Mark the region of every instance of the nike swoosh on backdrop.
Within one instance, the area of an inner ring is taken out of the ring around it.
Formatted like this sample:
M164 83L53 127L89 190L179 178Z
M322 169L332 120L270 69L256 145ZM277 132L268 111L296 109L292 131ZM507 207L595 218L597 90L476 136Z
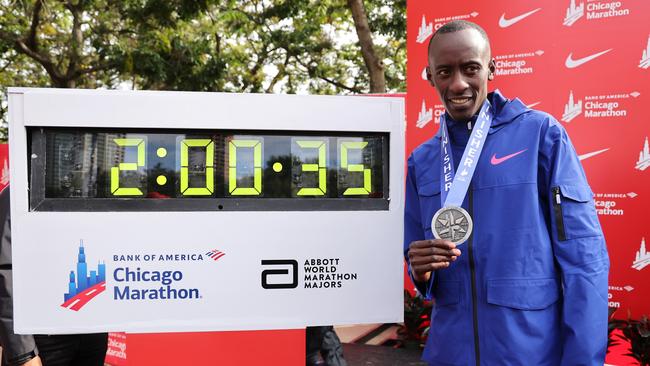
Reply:
M494 153L490 161L492 165L497 165L502 163L528 150L526 149L519 151L509 155L499 158L496 157L496 153L495 155Z
M503 13L499 20L499 23L498 23L501 28L506 28L515 24L516 23L533 14L540 10L541 10L541 8L537 8L537 9L531 11L510 19L506 19L505 17L505 13Z
M568 68L575 68L598 57L603 55L611 51L613 49L609 49L601 52L585 57L575 60L572 57L572 53L569 54L565 62L565 66Z
M579 156L579 160L581 161L589 158L602 153L609 150L611 148L607 148L605 149L604 149L597 151L580 155Z

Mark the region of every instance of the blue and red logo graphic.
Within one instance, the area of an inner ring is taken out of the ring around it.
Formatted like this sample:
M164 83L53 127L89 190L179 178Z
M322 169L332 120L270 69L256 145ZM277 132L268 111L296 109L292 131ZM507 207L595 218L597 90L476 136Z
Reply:
M217 249L214 249L206 253L206 257L207 256L211 258L215 261L216 261L225 255L225 253Z
M77 265L76 267L77 271L76 276L74 270L70 271L69 282L69 292L64 295L64 302L61 306L75 311L79 310L96 296L104 291L106 286L105 279L106 270L105 263L98 263L98 270L91 270L89 274L84 250L83 241L81 241L79 248Z

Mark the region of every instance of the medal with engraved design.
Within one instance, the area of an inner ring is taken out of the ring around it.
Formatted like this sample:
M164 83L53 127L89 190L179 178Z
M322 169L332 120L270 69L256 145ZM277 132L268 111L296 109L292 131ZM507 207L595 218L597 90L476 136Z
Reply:
M473 222L471 217L467 211L460 207L448 206L437 211L432 220L431 225L432 232L435 238L438 239L448 240L455 244L459 244L467 241L471 234L473 227Z

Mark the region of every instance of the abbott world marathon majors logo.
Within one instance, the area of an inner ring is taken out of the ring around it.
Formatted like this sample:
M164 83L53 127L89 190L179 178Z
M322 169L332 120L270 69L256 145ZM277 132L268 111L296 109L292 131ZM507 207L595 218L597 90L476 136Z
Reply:
M261 274L261 284L263 289L293 289L300 287L307 289L336 289L344 287L347 283L358 280L358 274L354 272L346 272L343 265L343 261L339 258L308 258L303 260L293 259L269 259L261 260L262 269Z
M567 102L564 107L561 121L568 123L584 113L584 117L592 119L622 117L627 117L628 111L625 105L629 100L638 98L641 94L635 91L628 93L619 93L599 95L593 95L585 96L584 100L576 97L572 91L570 91Z
M630 15L630 9L624 5L624 1L604 1L592 0L582 1L570 0L564 16L563 25L569 27L579 20L584 17L587 20L601 20L616 17L620 17Z
M536 51L495 56L496 66L495 72L497 76L507 76L526 75L534 73L537 62L539 62L540 57L544 55L544 50L538 50Z
M217 249L196 253L160 253L138 254L112 254L112 267L108 269L105 263L99 262L97 270L89 270L86 260L85 246L81 243L78 250L76 270L71 271L69 276L68 291L64 296L62 307L77 311L95 297L106 290L107 276L111 285L109 290L112 300L116 301L161 300L194 300L202 298L201 289L191 284L193 281L187 278L185 270L188 263L215 262L224 257L225 253ZM161 265L168 268L160 269Z

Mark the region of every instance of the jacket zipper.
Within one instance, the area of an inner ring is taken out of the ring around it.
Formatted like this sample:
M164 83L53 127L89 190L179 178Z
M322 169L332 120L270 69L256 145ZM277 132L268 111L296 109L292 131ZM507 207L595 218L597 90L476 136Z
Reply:
M561 202L561 194L560 187L554 187L553 189L554 195L554 199L553 203L557 229L558 241L565 241L566 239L565 228L564 228L562 207Z
M474 338L474 343L476 366L480 366L480 350L479 343L478 322L477 299L476 280L475 265L473 253L473 234L476 229L476 223L474 223L474 228L467 242L468 246L468 250L469 260L471 279L472 301L473 320ZM468 198L468 207L470 216L473 216L473 190L471 184L468 190L469 195Z

